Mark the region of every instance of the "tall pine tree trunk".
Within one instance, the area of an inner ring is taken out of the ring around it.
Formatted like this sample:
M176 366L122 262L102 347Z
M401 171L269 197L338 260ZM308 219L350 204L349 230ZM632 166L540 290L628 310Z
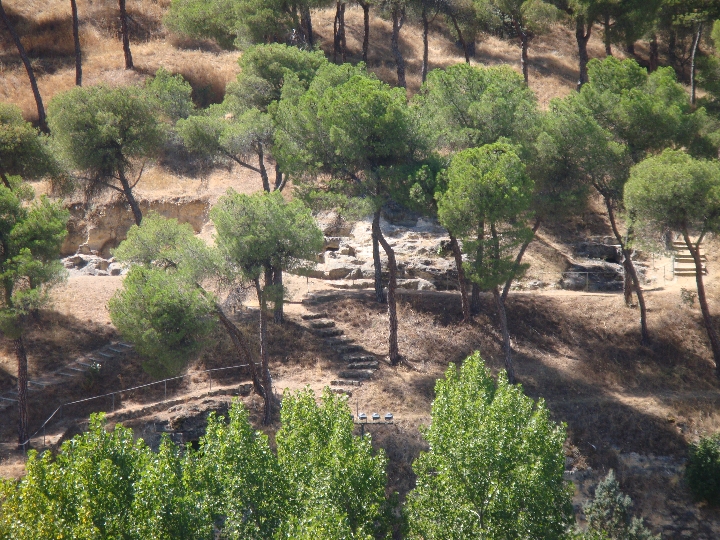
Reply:
M395 7L392 12L392 23L391 50L396 62L396 66L398 81L398 85L403 88L406 88L405 62L399 45L399 34L405 19L405 7Z
M477 315L480 311L480 295L481 291L479 285L476 283L472 283L470 305L471 315Z
M387 299L389 320L388 351L389 360L391 365L397 365L401 360L398 347L398 324L396 307L397 269L395 255L393 249L384 237L380 228L379 221L373 220L373 232L382 246L388 259L389 278Z
M46 133L50 133L47 124L46 115L44 107L33 70L26 52L19 37L9 19L0 0L0 15L12 38L15 44L27 73L36 104L38 115L38 123L41 130Z
M658 43L657 34L653 33L651 37L650 43L649 60L649 72L653 72L656 71L659 65L659 47Z
M306 5L304 5L301 11L301 25L304 30L306 42L311 49L314 45L313 31L311 15L310 8Z
M626 246L622 236L619 231L613 209L612 204L608 198L603 196L612 230L621 249L623 256L623 264L625 272L630 274L640 310L641 342L642 345L648 345L650 340L647 324L647 312L642 289L637 273L631 258L632 253Z
M219 304L215 304L215 310L218 317L228 333L241 361L247 361L251 378L255 392L264 399L265 397L265 390L251 353L249 345L245 336L227 316L222 309Z
M504 360L509 382L514 385L515 381L515 377L512 359L512 353L505 305L503 301L498 287L497 286L493 288L493 295L495 299L498 312L501 331L503 342Z
M262 144L258 144L256 151L258 158L259 170L264 191L269 193L271 191L270 187L269 178L265 165L264 158L264 153L263 149Z
M450 14L450 16L457 34L463 50L466 63L469 64L470 62L469 49L456 18L454 15Z
M698 298L701 308L703 319L711 346L716 367L716 376L720 377L720 340L713 324L712 319L706 297L703 278L703 271L702 262L700 256L700 244L702 237L698 240L697 244L692 244L686 227L682 231L684 240L694 260L696 272L696 279Z
M611 40L610 35L610 17L609 13L604 13L604 19L603 23L604 27L604 33L603 38L605 49L606 56L612 56Z
M461 296L461 301L463 320L465 323L471 319L470 306L467 289L467 283L463 266L462 255L457 238L450 232L450 244L456 264L458 275L458 279Z
M525 84L529 86L529 74L528 55L529 39L528 35L524 32L520 33L521 49L521 65L523 77Z
M531 242L534 240L536 233L540 226L542 219L537 217L532 229L532 236L527 241L523 243L516 257L515 263L514 263L512 275L509 276L504 285L501 296L504 303L509 293L512 282L520 267L524 255Z
M383 288L382 279L382 266L379 248L380 248L379 239L376 233L376 230L380 230L380 209L375 211L373 216L372 229L372 246L374 269L374 284L376 301L383 304L386 300Z
M118 0L119 2L121 33L125 63L125 69L133 69L134 66L130 48L129 32L126 8L126 0Z
M423 56L421 74L421 80L423 83L426 81L428 70L429 48L428 43L429 25L429 21L427 15L427 11L424 7L422 13L423 35Z
M274 309L274 322L278 324L282 323L284 320L284 301L283 278L283 271L281 267L276 266L272 268L272 283L275 289L276 299Z
M135 198L128 180L123 169L121 167L118 172L119 178L127 201L130 206L134 216L135 221L137 226L141 225L142 218L142 214L138 204Z
M579 57L579 78L577 84L577 88L578 92L584 84L588 82L587 64L589 60L587 49L587 43L591 36L592 24L587 24L587 30L585 30L585 22L583 17L578 17L576 20L576 29L575 34L578 47Z
M344 14L345 16L346 3L342 1L338 1L336 4L336 13L334 23L334 38L333 61L336 62L338 51L341 55L342 62L346 62L346 46L345 23Z
M369 40L370 28L370 19L369 12L370 6L369 2L360 2L363 10L364 25L363 50L362 54L363 56L363 60L367 65L368 59Z
M691 90L691 95L690 99L693 106L695 106L696 102L696 55L702 33L703 25L702 23L699 23L693 42L691 56L690 80Z
M18 441L19 445L24 445L29 437L28 426L29 422L28 417L27 390L28 382L28 364L27 357L22 336L20 336L13 341L17 363L17 375L18 408L19 412L18 425Z
M264 416L263 421L264 425L270 425L272 418L273 400L272 385L272 381L269 370L269 362L267 338L267 305L266 296L263 290L259 276L255 280L256 291L258 298L260 314L259 320L260 342L261 372L261 377L265 393L264 400ZM268 269L265 272L265 285L271 284L272 277Z
M73 34L75 53L76 81L76 86L82 86L82 67L81 48L79 36L79 23L76 0L71 0L71 6L73 30Z

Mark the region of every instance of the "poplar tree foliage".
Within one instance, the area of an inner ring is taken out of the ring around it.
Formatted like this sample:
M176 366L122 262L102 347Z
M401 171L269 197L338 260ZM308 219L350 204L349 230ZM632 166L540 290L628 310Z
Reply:
M693 158L684 151L667 149L660 155L651 157L634 166L624 190L624 199L630 215L649 229L660 235L667 229L680 232L695 262L698 298L716 366L716 375L720 376L720 341L708 306L703 279L703 268L700 256L700 245L708 234L720 232L720 165L716 160L708 161Z
M0 302L0 331L5 338L12 341L17 362L18 382L18 442L23 445L28 439L28 417L27 400L28 364L23 337L29 314L47 304L49 290L65 278L65 270L59 260L60 248L67 233L66 226L70 214L58 203L54 203L43 197L30 204L26 203L34 197L32 190L22 185L19 177L8 177L8 187L0 184L0 280L2 295Z
M148 100L143 90L135 87L119 87L93 86L89 87L78 87L58 95L52 100L48 108L48 121L52 131L54 143L60 155L71 168L82 173L85 191L90 194L109 188L122 194L132 211L136 224L141 224L142 214L132 189L140 178L134 179L129 175L133 170L133 159L152 157L159 148L164 136L164 132L155 113L152 100Z
M55 459L49 451L39 456L31 450L26 467L27 473L20 481L0 480L0 539L49 540L62 537L83 540L102 538L122 538L130 540L194 540L215 538L215 528L227 539L313 538L369 540L383 520L381 510L385 503L386 459L382 451L374 454L369 435L364 440L352 435L353 425L346 399L325 390L319 403L310 389L285 395L275 455L271 449L267 436L253 429L246 408L237 402L232 405L227 419L212 413L204 436L199 440L199 451L178 447L165 437L155 454L139 439L135 441L131 430L118 425L107 431L103 415L92 415L88 431L63 444Z
M553 423L543 400L536 402L523 394L520 387L510 384L502 371L495 381L476 352L458 367L451 363L443 379L437 380L432 408L432 422L423 434L430 448L414 462L413 469L417 476L416 487L409 495L405 506L409 528L408 538L417 539L515 538L542 539L564 538L568 527L573 522L572 489L563 481L565 426Z

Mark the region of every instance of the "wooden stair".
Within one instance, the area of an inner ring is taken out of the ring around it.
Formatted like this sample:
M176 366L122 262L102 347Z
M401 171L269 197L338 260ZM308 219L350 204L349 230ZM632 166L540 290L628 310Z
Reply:
M674 252L673 259L673 272L676 277L696 277L696 269L695 262L691 254L684 241L674 241L672 243ZM708 273L707 266L707 258L701 251L700 256L702 267L702 271L705 276Z

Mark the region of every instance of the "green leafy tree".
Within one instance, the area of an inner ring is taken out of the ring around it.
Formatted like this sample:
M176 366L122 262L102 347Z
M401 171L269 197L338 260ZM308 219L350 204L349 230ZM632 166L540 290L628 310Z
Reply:
M431 72L426 83L412 100L412 109L415 114L427 146L445 155L452 152L496 142L501 138L508 139L522 148L522 158L528 160L534 151L531 142L536 138L539 118L534 94L523 84L522 77L507 66L485 68L471 67L467 65L456 65ZM461 294L465 319L469 316L468 311L478 312L480 305L480 287L474 283L472 289L472 302L467 297L467 292ZM453 235L450 239L459 275L462 276L462 256L459 244ZM430 202L441 195L437 188L416 190L416 195L425 192L424 198ZM502 292L505 298L511 286L507 285ZM521 247L518 259L520 263L525 250ZM540 227L536 218L535 230Z
M278 106L278 130L276 134L277 156L282 167L295 178L308 179L321 190L364 199L371 202L373 209L373 255L375 270L375 291L378 302L385 300L381 277L380 244L388 257L389 280L387 300L389 317L389 358L393 365L401 361L397 343L397 322L395 293L397 282L397 267L394 251L383 235L380 226L381 206L391 198L393 168L412 160L417 142L409 116L404 91L387 85L363 73L363 69L341 66L329 67L319 73L307 91L298 97L283 99ZM322 175L332 178L329 182L320 181Z
M88 432L64 442L55 461L49 451L39 457L33 450L29 454L25 477L17 483L7 482L2 486L2 509L0 513L0 530L12 540L66 538L89 540L99 538L131 538L132 506L136 486L150 452L141 439L135 442L132 430L118 425L111 431L105 431L104 414L91 416Z
M497 305L503 338L507 375L510 382L514 382L514 372L511 355L511 348L504 301L499 286L523 272L525 267L515 264L514 252L532 233L524 224L523 213L529 209L533 190L533 181L525 174L525 167L511 145L504 143L497 143L463 151L455 155L447 171L448 187L438 200L438 215L441 223L456 236L463 239L468 260L464 270L469 278L483 289L492 291Z
M188 277L164 269L135 266L124 279L122 289L111 299L108 306L113 323L127 340L135 344L138 352L147 359L143 367L150 374L160 376L175 375L185 366L189 357L202 348L215 323L215 306L211 298Z
M502 26L517 36L521 47L521 67L525 84L529 84L528 63L528 51L530 42L534 37L548 31L551 24L559 18L560 14L559 10L552 4L543 0L479 0L481 5L485 4L489 7L483 7L483 11L495 11L498 16L494 24Z
M155 373L171 373L180 369L183 363L208 337L214 323L207 318L212 313L227 332L232 341L240 360L248 364L255 391L264 398L266 393L246 336L229 318L213 294L201 285L208 280L217 282L218 268L215 254L196 236L189 225L151 213L143 221L142 227L132 226L128 232L127 237L113 253L118 261L134 265L121 288L109 303L111 318L123 334L147 355L145 367ZM221 284L226 291L241 284L230 282Z
M660 540L660 535L654 535L645 527L642 518L633 517L631 512L632 504L631 498L622 492L612 469L607 476L597 486L593 500L583 506L583 510L588 523L588 528L582 538L589 540L601 539L616 540Z
M714 435L703 437L696 443L690 445L688 460L685 473L686 480L691 491L697 499L707 501L711 504L716 505L720 502L720 436Z
M56 180L62 173L47 144L47 138L41 134L23 119L21 111L16 105L0 103L0 180L6 188L11 188L9 177L15 175L28 180L49 176Z
M172 124L181 119L185 119L193 113L194 106L191 97L193 87L179 74L174 75L161 67L155 74L153 78L146 80L145 89L147 97L164 120Z
M309 52L279 44L253 46L239 60L242 71L235 82L228 85L226 96L222 104L210 107L204 114L193 116L178 123L179 132L188 148L221 161L229 160L244 168L259 174L265 191L282 190L287 180L279 166L275 166L275 180L271 186L266 161L273 158L273 143L275 124L272 104L280 99L285 83L289 82L294 89L306 89L318 71L327 61L320 51ZM257 167L250 162L251 158L257 160Z
M137 225L142 222L142 213L133 193L133 189L140 177L133 184L128 174L133 168L132 160L136 158L148 158L156 152L163 139L163 131L153 110L153 105L143 90L133 87L116 87L94 86L85 88L78 87L58 95L51 101L48 110L48 119L58 151L71 167L85 174L84 183L86 192L91 194L104 189L111 189L122 194L131 208Z
M19 444L25 445L28 438L28 413L27 402L28 362L23 338L28 316L48 303L48 291L65 277L65 271L59 260L60 248L67 233L66 226L70 214L59 203L50 202L45 196L29 205L22 199L33 195L22 187L18 177L8 177L9 188L0 184L0 284L2 288L2 297L0 301L0 331L4 337L12 341L17 362L18 400L19 417L18 428Z
M386 460L382 452L374 454L369 439L352 436L353 422L345 399L326 391L318 405L310 390L284 395L283 422L275 456L266 435L254 429L245 406L236 401L230 408L227 419L212 412L197 450L177 446L165 436L154 453L127 428L118 425L107 431L103 414L91 416L89 430L64 443L55 457L52 452L29 453L25 476L19 480L0 480L0 538L11 540L32 540L120 538L130 540L211 539L219 535L230 540L299 538L358 539L367 540L385 533L381 511L385 508Z
M202 503L204 493L198 489L197 468L197 456L188 449L184 450L172 442L164 435L157 451L142 456L142 469L133 484L133 496L130 512L130 538L153 540L195 540L211 537L212 522Z
M269 425L272 415L272 380L270 375L267 339L267 312L269 302L279 302L282 291L274 287L272 269L279 268L290 272L314 261L323 244L323 236L309 210L298 199L287 203L279 192L267 193L261 192L251 195L240 194L230 190L211 210L211 217L216 228L216 244L223 261L225 273L229 281L248 280L254 284L260 308L260 350L262 382L265 392L265 411L264 422Z
M685 91L677 82L671 68L661 68L650 75L633 60L622 61L610 57L602 61L592 59L588 65L590 81L583 86L579 95L567 98L568 102L578 101L564 109L567 114L563 121L582 128L573 128L575 136L586 133L586 146L593 149L591 160L578 156L584 163L597 165L592 175L585 177L603 199L614 236L624 255L625 283L625 301L629 306L632 301L632 290L636 293L641 317L641 342L649 342L645 301L640 280L631 258L630 244L634 235L632 227L621 233L616 216L622 209L622 192L631 165L668 147L686 147L699 154L712 154L712 138L707 134L708 126L704 110L693 111ZM587 118L588 111L594 121Z
M375 521L379 519L385 499L386 469L387 461L383 452L373 455L370 438L353 437L353 418L345 398L326 388L318 405L313 391L308 389L292 394L285 392L281 413L282 429L277 433L278 461L287 480L293 488L289 504L300 521L288 525L296 531L286 536L294 538L301 530L306 537L312 529L312 522L305 517L320 508L321 525L333 524L334 531L349 529L354 538L372 537Z
M709 310L703 279L704 270L700 256L700 246L706 235L720 231L720 165L716 160L710 161L694 159L683 150L667 150L657 156L651 157L634 166L624 190L624 200L630 215L650 229L661 233L667 229L680 232L695 262L698 298L716 366L716 374L720 377L720 341ZM695 239L691 239L691 235L697 235Z
M238 47L243 48L253 44L294 41L300 43L306 43L312 48L312 25L310 17L310 9L322 4L316 0L306 0L292 3L282 0L172 0L164 23L173 31L193 37L214 39L224 48Z
M476 352L466 359L458 370L452 363L443 378L436 383L436 397L432 405L432 424L423 431L431 450L422 453L412 466L417 476L416 488L409 494L406 509L410 529L409 538L435 539L452 538L517 538L542 539L563 538L572 518L571 491L563 481L565 427L553 422L543 401L536 402L522 394L521 387L510 385L504 373L493 379Z
M259 539L271 538L288 512L287 499L291 487L278 464L277 458L271 451L267 436L255 430L251 424L247 410L238 402L230 408L228 421L212 413L209 418L206 433L200 440L200 449L193 457L192 469L186 469L185 473L191 490L200 494L199 501L200 511L222 530L224 536L234 539Z

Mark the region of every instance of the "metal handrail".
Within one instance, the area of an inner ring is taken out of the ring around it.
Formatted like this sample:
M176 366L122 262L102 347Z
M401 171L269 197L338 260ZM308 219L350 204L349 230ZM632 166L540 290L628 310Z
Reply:
M107 393L82 399L64 403L57 407L52 413L33 434L28 437L26 441L20 444L24 452L31 439L40 433L40 431L44 431L50 421L54 418L57 413L62 411L63 407L108 397L113 396L113 406L112 410L114 411L114 397L115 395L140 389L160 384L165 384L165 398L155 403L161 403L167 399L167 382L183 379L192 375L186 374L181 376L173 377L153 382ZM229 366L218 368L207 369L199 372L194 372L193 375L200 373L208 373L240 368L249 366L251 364L243 364L239 365ZM210 389L212 389L212 378L210 378ZM260 364L255 365L260 366Z

